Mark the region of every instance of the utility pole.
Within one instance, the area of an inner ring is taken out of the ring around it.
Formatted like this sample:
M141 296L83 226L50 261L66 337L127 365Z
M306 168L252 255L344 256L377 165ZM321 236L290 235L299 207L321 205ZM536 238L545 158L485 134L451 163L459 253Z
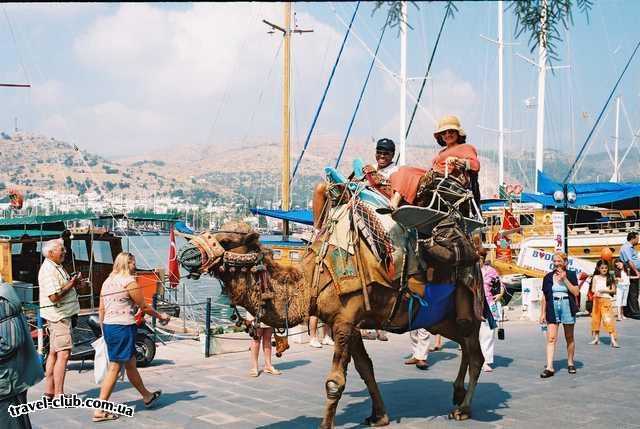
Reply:
M281 185L282 197L281 210L288 211L291 205L290 200L290 136L291 114L290 109L291 93L290 95L291 86L290 82L291 76L291 36L293 32L299 34L313 32L313 30L307 30L291 29L292 6L291 2L284 2L284 27L279 26L263 19L263 23L267 24L271 29L270 34L276 30L280 31L284 36L283 73L282 100L282 181ZM283 219L283 240L287 240L289 233L289 222Z

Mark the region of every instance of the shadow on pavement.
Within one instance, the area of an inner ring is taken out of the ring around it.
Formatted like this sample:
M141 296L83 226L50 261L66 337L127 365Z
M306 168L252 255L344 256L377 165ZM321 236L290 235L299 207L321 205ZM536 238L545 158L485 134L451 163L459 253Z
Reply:
M378 383L389 416L392 422L400 423L403 418L432 418L440 416L447 416L452 409L453 380L449 381L433 379L403 379ZM472 420L487 422L501 420L502 416L494 411L507 407L506 402L512 396L495 383L483 383L481 377L474 395L472 409ZM367 389L355 392L346 392L344 396L364 397L368 400L358 403L350 403L345 408L338 406L339 410L336 419L336 424L361 423L371 412L371 404Z
M190 401L205 398L205 395L196 395L199 391L193 390L188 391L170 392L163 391L161 396L151 409L163 408L163 407L174 404L181 401ZM117 395L114 399L113 393L128 389L136 390L129 382L117 382L109 401L119 402ZM100 390L100 386L83 392L78 393L78 396L85 397L95 398L99 397ZM125 402L125 404L136 407L136 412L145 408L142 398L139 399ZM147 387L152 391L155 390L151 387Z
M317 417L299 416L294 419L261 426L257 426L257 429L288 429L311 428L317 428L320 424L322 419L321 417Z
M196 395L199 391L191 390L190 391L168 392L163 391L161 396L150 409L150 410L163 408L182 401L191 401L207 397L204 395ZM135 405L136 412L146 409L141 398L139 400L127 402L127 405L131 406Z
M306 359L300 359L298 360L290 361L274 364L274 366L278 369L282 370L286 370L301 366L307 365L307 364L311 363L311 361Z
M503 367L508 367L513 361L513 359L508 357L503 356L495 355L493 364L494 368Z
M559 360L554 360L554 366L556 371L565 369L564 370L568 369L567 358ZM577 370L578 369L585 367L584 366L582 362L577 360L574 360L574 364Z
M146 367L144 368L154 367L167 364L171 364L171 365L175 364L175 361L174 360L164 359L155 359Z
M440 350L440 351L429 352L427 360L430 366L432 366L441 361L446 361L458 358L459 354L454 352L453 353Z
M453 408L452 399L453 389L452 380L448 381L429 379L403 379L378 383L392 424L401 423L403 419L427 419L432 422L434 418L446 419L448 414ZM473 421L490 422L501 420L502 416L495 411L508 408L507 402L512 396L495 383L483 383L481 378L476 390L472 407L472 419L469 427L473 427ZM339 404L335 422L337 426L360 424L371 414L371 403L367 389L356 391L346 391L343 395L343 402ZM258 427L262 429L291 429L316 427L321 423L322 414L315 417L299 416L287 421L283 421ZM346 403L344 400L350 397L365 398L361 401Z

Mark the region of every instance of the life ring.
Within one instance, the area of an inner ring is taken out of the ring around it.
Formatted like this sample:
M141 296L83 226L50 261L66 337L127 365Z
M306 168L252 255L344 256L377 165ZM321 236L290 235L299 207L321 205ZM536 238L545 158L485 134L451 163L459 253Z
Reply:
M552 224L552 215L549 213L548 213L543 216L543 224L548 225L548 224Z

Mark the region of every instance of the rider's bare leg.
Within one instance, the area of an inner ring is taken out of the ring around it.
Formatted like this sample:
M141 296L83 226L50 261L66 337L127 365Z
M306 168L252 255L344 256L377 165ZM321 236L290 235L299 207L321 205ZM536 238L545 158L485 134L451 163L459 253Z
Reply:
M314 223L314 228L318 230L321 226L323 212L325 208L327 199L327 182L322 182L317 184L314 190L312 204L312 208Z

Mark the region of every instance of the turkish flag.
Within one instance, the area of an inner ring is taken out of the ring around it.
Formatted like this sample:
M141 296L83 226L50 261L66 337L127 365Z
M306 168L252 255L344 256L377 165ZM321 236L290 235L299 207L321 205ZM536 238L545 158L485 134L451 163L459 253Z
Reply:
M176 288L178 285L180 277L179 266L177 259L177 255L175 239L174 232L174 227L175 226L171 225L170 230L170 236L169 234L170 243L168 263L168 269L169 283L171 288Z
M506 231L518 228L520 227L519 221L517 219L509 210L505 209L504 212L503 222L502 226L502 230Z

